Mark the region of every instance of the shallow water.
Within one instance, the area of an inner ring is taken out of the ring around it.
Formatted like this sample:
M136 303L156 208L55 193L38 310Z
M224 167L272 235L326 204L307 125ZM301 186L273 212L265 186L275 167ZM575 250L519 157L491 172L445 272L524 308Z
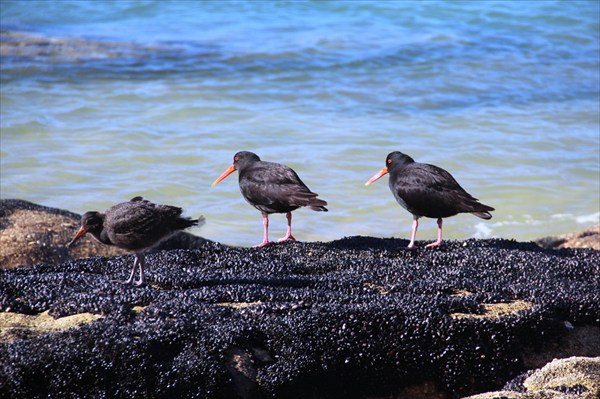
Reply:
M468 192L497 209L489 222L464 214L445 221L445 238L501 237L525 240L576 230L599 221L600 109L600 3L594 1L548 2L154 2L40 2L2 1L1 114L1 197L22 199L83 213L142 195L154 201L183 206L189 215L206 215L207 225L191 232L228 244L251 245L262 240L261 214L243 201L234 175L214 187L209 186L231 163L234 152L250 149L266 160L284 163L295 169L311 189L330 203L328 214L302 209L294 212L294 235L301 240L330 240L349 235L409 237L412 216L396 204L384 178L366 188L363 183L383 166L387 153L398 149L421 161L447 168ZM426 219L421 224L417 239L435 239L435 221ZM285 217L271 216L271 234L274 239L285 233Z

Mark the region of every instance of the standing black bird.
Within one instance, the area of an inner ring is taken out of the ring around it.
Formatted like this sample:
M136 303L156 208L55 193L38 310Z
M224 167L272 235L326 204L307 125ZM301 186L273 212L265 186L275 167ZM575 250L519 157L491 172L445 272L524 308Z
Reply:
M213 182L212 186L217 184L235 171L239 171L239 184L241 192L245 200L261 212L263 217L264 235L263 241L256 246L261 247L270 243L268 239L268 215L274 213L286 213L288 223L286 235L277 242L295 240L291 232L292 211L300 207L307 206L314 211L327 211L327 202L317 198L318 194L312 192L301 180L294 170L282 164L262 161L256 154L246 151L242 151L235 154L233 164Z
M492 215L488 212L496 209L481 203L462 188L449 172L437 166L415 162L411 157L400 152L396 151L389 154L386 159L386 166L365 183L367 186L389 172L389 187L399 204L413 214L413 221L411 239L408 248L413 247L418 226L418 218L423 217L437 218L438 230L438 240L426 246L439 246L442 241L442 218L453 216L459 213L471 213L483 219L491 219Z
M133 284L138 286L144 284L144 251L152 247L179 230L203 224L205 218L194 219L180 217L183 209L172 206L155 204L140 197L135 197L129 201L112 206L104 214L94 211L86 212L81 219L81 226L73 238L67 245L69 247L88 232L98 241L107 245L113 245L123 249L133 251L135 255L134 265L129 278L122 283L127 284ZM139 266L139 280L134 280L134 276Z

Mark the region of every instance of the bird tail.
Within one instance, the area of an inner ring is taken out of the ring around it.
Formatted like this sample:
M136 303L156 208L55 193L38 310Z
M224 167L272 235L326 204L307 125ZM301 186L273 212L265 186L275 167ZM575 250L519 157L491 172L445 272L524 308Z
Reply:
M472 212L472 214L478 217L483 219L488 220L492 218L492 215L488 212Z
M311 198L308 204L309 208L315 211L323 211L327 212L329 210L324 206L328 204L327 203L326 201L325 201L315 197Z
M492 215L488 212L496 210L494 208L484 204L477 202L473 204L473 209L471 213L476 216L483 219L488 220L492 218Z
M205 222L205 218L201 215L198 219L184 218L179 218L178 221L176 228L181 230L194 226L202 226Z

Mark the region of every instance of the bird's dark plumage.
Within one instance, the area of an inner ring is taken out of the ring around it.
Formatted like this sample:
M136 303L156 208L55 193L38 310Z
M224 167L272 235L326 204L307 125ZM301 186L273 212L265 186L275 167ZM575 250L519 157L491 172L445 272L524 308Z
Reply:
M295 171L285 165L271 162L261 161L259 157L249 152L241 152L236 155L238 160L233 162L239 174L238 179L241 192L245 199L253 206L262 212L269 213L287 213L305 205L316 211L328 211L325 207L326 202L317 198L318 194L314 193L304 184Z
M490 220L493 208L483 204L464 190L449 172L434 165L415 162L412 158L399 152L393 152L386 157L389 161L387 168L390 175L389 182L390 189L401 205L414 215L434 218L454 216L459 213L477 213L486 215L476 215Z
M285 165L263 161L254 152L242 151L235 154L233 164L212 184L215 185L237 170L239 174L238 179L240 190L245 200L257 209L263 214L263 220L265 224L265 233L264 240L259 246L266 245L268 241L268 214L277 213L286 213L288 218L288 234L281 240L294 239L291 235L291 212L301 207L307 207L316 211L327 211L327 202L318 198L318 194L314 193L304 184L295 171Z
M386 166L368 181L368 185L389 172L389 187L398 203L414 215L413 234L410 246L414 245L414 237L418 224L417 219L423 216L438 219L438 241L434 244L439 245L441 241L441 232L442 218L453 216L459 213L471 213L483 219L489 219L493 216L489 212L495 209L482 203L464 190L449 172L434 165L415 162L410 156L397 151L389 154L386 159Z
M136 253L136 259L130 279L126 283L132 283L135 270L137 263L143 264L143 253L146 249L151 248L177 231L204 223L204 218L194 219L181 217L182 209L174 206L155 204L140 197L136 197L129 201L112 206L104 213L93 211L87 212L82 216L80 228L68 246L70 246L77 240L87 233L91 234L95 239L104 244L116 246ZM143 283L143 270L140 270L140 280L136 281L138 285Z

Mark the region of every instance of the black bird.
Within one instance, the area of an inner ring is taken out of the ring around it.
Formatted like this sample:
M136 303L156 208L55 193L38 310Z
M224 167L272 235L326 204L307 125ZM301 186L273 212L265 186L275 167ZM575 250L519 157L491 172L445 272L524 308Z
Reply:
M438 230L438 240L425 247L438 246L442 243L442 218L453 216L459 213L471 213L483 219L491 219L492 215L488 212L496 209L481 203L462 188L450 173L443 169L434 165L415 162L411 157L400 152L396 151L389 154L386 159L386 166L364 184L369 185L389 172L389 187L399 204L413 214L413 219L411 239L408 247L413 248L418 224L418 218L422 217L437 218Z
M138 196L129 201L112 206L104 214L94 211L86 212L81 219L81 226L73 238L67 245L69 247L88 232L98 241L107 245L111 245L134 252L135 256L133 268L128 279L122 282L126 284L133 284L138 286L144 284L144 252L176 232L194 226L204 224L204 218L194 219L181 217L182 209L174 206L155 204ZM139 267L139 280L134 280L134 276Z
M318 194L312 192L301 180L294 170L282 164L262 161L256 154L246 151L242 151L235 154L233 164L213 182L212 186L217 184L235 171L239 171L239 184L241 192L245 200L261 212L263 217L264 235L263 241L256 246L261 247L270 243L268 239L268 215L274 213L286 213L288 223L286 235L277 242L295 240L291 232L292 211L300 207L307 206L314 211L327 211L327 202L317 198Z

